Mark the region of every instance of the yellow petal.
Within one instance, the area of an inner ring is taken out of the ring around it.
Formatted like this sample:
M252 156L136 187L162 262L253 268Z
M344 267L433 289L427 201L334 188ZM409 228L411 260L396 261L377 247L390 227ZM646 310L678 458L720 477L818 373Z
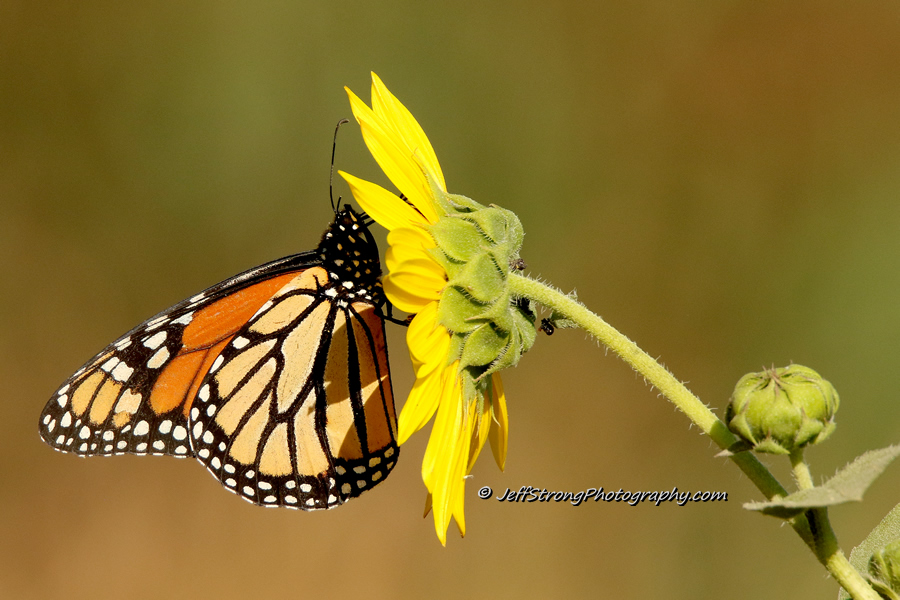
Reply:
M508 444L508 416L504 391L499 373L495 373L491 375L492 381L492 394L491 403L492 423L489 436L493 455L499 468L504 471Z
M437 409L441 395L441 387L442 381L441 372L436 372L427 377L417 378L400 414L398 421L398 443L403 444L413 434L422 428L432 417Z
M390 273L385 277L383 285L389 300L398 308L408 313L418 313L429 303L437 301L446 282L442 271L436 272L431 266L437 264L432 261L430 265L424 261L408 261L400 264L400 269Z
M468 463L467 474L471 472L484 445L487 440L492 423L490 403L488 399L484 399L479 403L473 403L473 418L475 418Z
M379 77L373 71L372 76L372 107L375 114L397 131L412 155L421 156L421 166L434 177L443 191L447 191L445 181L435 153L431 144L421 127L412 115L406 108L387 88Z
M427 250L436 247L434 240L426 230L420 227L400 227L389 232L387 240L389 247L386 253L385 264L389 271L395 271L400 263L407 260L424 259L433 260Z
M434 239L428 231L422 226L411 226L407 227L402 227L391 231L388 235L388 243L391 245L406 245L416 247L420 247L424 249L437 247Z
M423 462L423 479L433 498L433 507L436 532L443 545L446 543L446 532L451 516L455 517L462 532L464 532L464 516L462 512L462 504L465 481L464 477L471 424L464 406L461 390L457 377L453 377L452 391L442 398L441 402Z
M358 122L366 144L376 161L391 181L410 201L429 223L437 222L437 213L431 198L431 190L422 168L404 145L398 133L389 128L389 124L383 121L349 89L345 88L350 99L352 111Z
M386 276L384 283L384 288L389 301L397 308L404 312L414 314L419 312L426 306L433 301L419 296L400 287L393 286Z
M391 275L398 281L402 279L404 283L408 283L415 287L430 290L438 295L447 282L446 275L442 267L427 254L422 258L407 260L397 264L397 268L391 271Z
M456 431L453 423L458 407L460 411L463 403L462 390L458 375L458 360L452 364L445 367L440 373L439 402L438 415L432 428L422 465L422 475L427 488L433 492L432 487L433 475L438 459L451 449L453 441L450 437L449 431Z
M365 212L381 225L390 231L404 226L408 228L411 223L427 224L423 216L396 195L376 184L358 178L342 171L338 173L347 181L356 200Z
M463 429L460 433L461 450L458 459L458 464L454 466L459 472L457 484L451 491L450 503L451 513L457 525L461 537L465 536L466 529L464 511L465 487L469 453L468 449L475 434L476 416L477 411L475 401L469 404Z
M437 303L433 302L428 305L414 317L407 330L407 344L417 378L425 377L437 368L445 366L451 338L449 331L437 322Z
M404 269L404 264L408 262L414 264L422 264L422 261L433 262L435 266L434 273L440 273L442 280L444 272L438 263L423 248L414 246L402 245L395 245L388 248L385 255L385 264L389 272L398 272Z

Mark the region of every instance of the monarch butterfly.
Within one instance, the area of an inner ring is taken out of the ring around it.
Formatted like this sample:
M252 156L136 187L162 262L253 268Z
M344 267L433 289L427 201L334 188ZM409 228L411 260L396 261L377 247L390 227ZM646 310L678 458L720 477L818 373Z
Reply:
M394 467L399 451L396 439L397 427L384 333L383 296L378 249L368 227L368 218L345 204L323 236L317 250L285 257L236 275L156 315L122 336L83 366L59 388L43 410L39 426L42 439L53 448L83 456L125 454L149 454L196 458L228 489L254 504L311 510L336 507L381 482Z

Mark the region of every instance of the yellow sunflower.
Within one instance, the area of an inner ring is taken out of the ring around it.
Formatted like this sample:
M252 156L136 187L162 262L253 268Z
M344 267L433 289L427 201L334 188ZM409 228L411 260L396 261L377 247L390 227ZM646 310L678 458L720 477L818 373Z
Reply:
M453 284L447 270L451 268L435 237L441 221L449 219L446 198L462 198L447 195L443 174L431 144L416 120L373 73L371 109L347 88L351 106L369 150L401 195L395 194L378 185L340 171L360 206L377 222L389 230L384 289L392 305L414 315L407 332L407 344L417 378L399 417L399 441L401 445L437 413L422 465L422 476L428 492L438 538L444 545L451 516L455 519L461 534L465 535L464 506L465 480L488 437L498 466L504 467L508 439L506 402L499 374L485 365L475 372L461 349L471 330L462 334L447 328L445 314L452 309L452 302L440 303ZM495 327L501 336L509 334ZM490 320L480 319L479 327ZM501 300L509 305L508 295ZM497 363L494 356L487 364Z

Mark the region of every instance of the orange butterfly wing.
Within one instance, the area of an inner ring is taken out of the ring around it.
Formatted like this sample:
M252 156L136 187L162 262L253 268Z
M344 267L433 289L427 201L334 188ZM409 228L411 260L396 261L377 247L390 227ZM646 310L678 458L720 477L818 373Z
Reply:
M189 416L192 446L198 459L229 489L249 501L266 506L285 506L310 510L336 507L372 487L387 476L397 460L396 423L382 320L370 302L347 297L342 282L330 281L325 269L314 266L279 291L225 347L204 380Z
M212 362L231 337L280 287L293 278L293 274L283 274L218 298L217 294L199 295L159 315L113 343L80 369L59 388L42 413L40 432L45 442L59 450L85 456L133 453L167 454L181 457L191 455L187 434L187 417L198 386Z
M310 510L337 506L382 481L394 466L398 452L395 413L381 310L383 301L377 247L362 218L346 206L325 233L317 251L287 257L237 275L157 315L120 338L82 367L59 388L41 413L40 436L55 449L84 456L132 453L197 457L224 486L252 503Z

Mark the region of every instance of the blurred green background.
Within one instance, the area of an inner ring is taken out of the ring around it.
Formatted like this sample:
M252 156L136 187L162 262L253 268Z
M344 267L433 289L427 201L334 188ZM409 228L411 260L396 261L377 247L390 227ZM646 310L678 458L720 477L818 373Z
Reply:
M425 494L419 471L427 430L408 442L389 481L338 511L309 514L258 509L225 492L195 461L130 457L84 460L53 452L39 441L36 418L51 393L77 367L120 334L165 307L243 269L314 246L331 216L327 193L333 126L351 113L342 85L369 99L369 70L375 70L424 125L442 163L450 191L517 211L527 233L523 254L531 273L570 290L666 365L721 416L735 381L746 372L793 361L811 366L833 382L843 397L837 433L809 454L815 474L824 478L857 454L900 439L896 381L900 352L900 13L896 2L512 2L470 3L272 2L5 2L0 3L0 341L0 596L7 598L407 597L832 598L837 588L791 530L739 506L761 495L716 448L626 366L575 330L542 337L518 368L505 374L512 435L505 474L484 454L467 488L467 539L451 534L442 549L422 512ZM621 504L504 504L475 497L482 484L501 490L528 485L551 489L724 490L728 503L629 507ZM848 553L898 500L896 465L859 505L837 507L831 518ZM339 137L337 168L385 183L353 125ZM402 401L412 384L402 329L390 327L395 392ZM780 461L768 460L779 475L790 479Z

